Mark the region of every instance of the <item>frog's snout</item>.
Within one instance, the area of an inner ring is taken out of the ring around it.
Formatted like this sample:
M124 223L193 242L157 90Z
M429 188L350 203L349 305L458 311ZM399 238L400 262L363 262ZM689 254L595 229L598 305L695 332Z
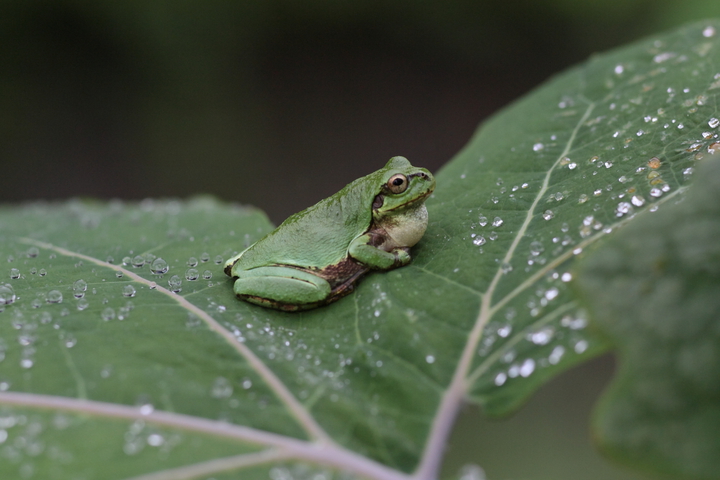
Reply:
M430 172L426 171L422 171L415 174L422 180L430 182L427 186L428 192L431 193L434 191L435 185L435 181L434 177Z

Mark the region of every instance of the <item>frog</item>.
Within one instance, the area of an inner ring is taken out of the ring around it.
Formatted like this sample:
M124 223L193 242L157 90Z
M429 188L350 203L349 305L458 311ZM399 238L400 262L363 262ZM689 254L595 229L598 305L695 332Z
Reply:
M274 230L225 262L223 271L232 278L234 294L240 299L261 306L289 312L308 310L333 303L353 291L361 278L372 271L387 271L408 265L411 261L410 249L420 241L428 227L428 213L424 201L434 192L435 180L429 170L413 166L407 158L395 155L380 169L350 183L335 194L300 212L290 216Z

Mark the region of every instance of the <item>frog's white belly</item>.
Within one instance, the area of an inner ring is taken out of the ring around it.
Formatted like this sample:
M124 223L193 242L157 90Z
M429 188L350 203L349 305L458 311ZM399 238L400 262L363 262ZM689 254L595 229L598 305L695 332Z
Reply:
M422 204L416 208L409 209L401 215L395 216L390 220L383 222L382 225L386 232L390 240L382 246L388 250L398 247L412 247L421 239L426 230L428 222L428 214L425 205Z

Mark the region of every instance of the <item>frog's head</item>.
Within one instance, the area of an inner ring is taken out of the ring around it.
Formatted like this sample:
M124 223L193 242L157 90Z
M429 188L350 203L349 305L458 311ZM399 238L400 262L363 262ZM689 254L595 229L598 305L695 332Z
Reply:
M406 158L399 156L391 158L381 171L379 191L374 200L372 206L375 216L382 216L389 215L407 208L421 205L428 196L435 190L435 180L432 174L426 169L412 166Z

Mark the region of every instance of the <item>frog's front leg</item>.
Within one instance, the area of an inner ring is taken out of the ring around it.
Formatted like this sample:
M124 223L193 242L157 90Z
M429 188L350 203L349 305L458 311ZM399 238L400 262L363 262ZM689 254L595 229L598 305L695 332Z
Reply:
M352 257L370 268L382 270L388 270L406 265L411 262L411 258L408 247L397 247L387 251L381 248L382 241L378 241L378 235L371 233L367 233L354 239L349 246L348 251Z
M236 295L252 303L268 307L288 310L301 309L305 305L311 306L322 302L330 295L331 289L330 284L324 279L306 271L288 267L278 266L268 266L234 272L237 276L234 285L234 291Z

